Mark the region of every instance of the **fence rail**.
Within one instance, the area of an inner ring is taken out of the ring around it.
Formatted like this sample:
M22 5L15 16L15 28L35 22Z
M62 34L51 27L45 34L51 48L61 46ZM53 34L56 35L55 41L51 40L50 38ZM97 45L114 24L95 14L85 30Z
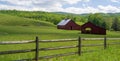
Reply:
M25 50L16 50L6 51L0 52L0 55L10 54L23 53L37 51L34 49L27 49ZM56 47L50 48L52 47L48 48L40 48L39 51L44 51L55 50L64 49L73 48L77 48L79 46L75 45L77 46L66 46ZM84 44L80 46L83 47L90 47L99 46L103 46L105 44ZM118 43L114 42L115 43L110 43L106 45L115 45L120 44L120 43L116 42Z
M107 37L101 38L83 38L79 37L77 40L77 38L71 39L65 39L51 40L39 40L37 36L35 41L32 40L28 41L19 41L5 42L0 42L0 45L7 45L12 44L10 45L17 44L22 44L31 43L35 43L36 47L35 49L29 49L23 50L19 50L5 51L0 52L0 55L11 54L22 53L31 52L35 52L35 58L31 59L21 59L23 60L27 60L27 61L31 60L35 60L38 61L39 59L48 58L58 57L71 55L78 54L80 57L81 53L82 53L86 52L81 50L83 49L80 48L85 47L99 46L103 46L105 50L107 47L107 45L115 45L120 44L120 42L118 42L108 43L107 40L120 40L120 38L105 38ZM54 55L46 56L39 57L39 51L45 51L54 50L65 49L69 49L70 48L78 48L78 51L76 52L71 52L62 54L58 54ZM69 46L65 46L51 47L43 48L39 48L39 43L43 43L54 42L71 42L72 41L77 41L78 43L78 45ZM101 41L103 40L105 42L101 44L82 44L82 41L86 41L87 40L94 41L98 41L96 40ZM92 51L85 51L88 52L94 52ZM19 61L18 59L17 61Z
M36 42L33 40L30 40L26 41L6 41L0 42L0 45L4 45L13 44L23 44L32 43ZM68 42L73 41L77 41L77 39L60 39L56 40L43 40L37 41L42 43L53 42Z
M17 50L5 51L0 52L0 55L10 54L23 53L37 51L34 49L27 49L25 50Z
M0 45L4 45L13 44L24 44L31 43L35 43L35 41L33 40L23 40L21 41L4 41L0 42ZM51 40L40 40L38 41L42 43L53 42L71 42L69 41L73 42L71 41L77 41L79 39L75 38L73 39L63 39ZM100 41L105 39L103 38L81 38L82 42L83 40L86 41L90 41L88 40L93 41L95 41L93 40ZM120 38L107 38L107 40L120 40Z
M78 54L78 52L70 52L68 53L56 54L52 55L39 57L39 59L48 59L56 57L59 57L66 56ZM33 59L28 59L16 60L14 61L28 61L35 60L35 58L31 58ZM85 53L98 51L100 50L90 50L88 51L81 51L81 53Z

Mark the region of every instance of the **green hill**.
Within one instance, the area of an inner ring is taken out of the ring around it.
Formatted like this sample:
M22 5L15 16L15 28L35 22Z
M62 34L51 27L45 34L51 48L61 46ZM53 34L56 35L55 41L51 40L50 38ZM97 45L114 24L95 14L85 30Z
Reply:
M5 25L9 26L7 25L12 26L55 26L53 24L48 22L36 20L31 19L27 18L20 17L8 15L6 14L0 14L0 25Z
M83 38L102 38L106 35L87 34L81 34L81 32L77 30L67 30L57 29L53 23L57 23L57 19L59 22L63 16L64 19L64 15L59 15L41 12L18 12L12 11L14 12L8 11L4 11L6 12L0 12L0 42L7 41L22 41L26 40L27 41L31 40L35 40L36 35L37 36L39 37L39 41L43 40L60 39L67 39L78 38L78 36L82 37ZM62 60L60 59L62 61L81 61L90 61L92 58L92 61L100 61L98 58L94 58L94 56L101 57L102 57L102 59L101 61L111 61L120 60L119 54L120 52L117 50L114 51L117 52L113 54L113 53L114 50L112 51L110 46L107 46L111 49L107 48L108 50L101 51L103 47L93 47L93 45L91 49L90 47L86 48L86 47L81 50L83 51L87 51L86 49L90 50L94 50L97 52L93 53L84 53L84 55L82 56L77 56L62 57ZM0 61L13 61L21 59L33 58L35 54L33 53L35 52L30 52L28 53L12 54L4 55L0 55ZM5 45L0 45L0 51L20 50L33 49L35 48L35 43L31 43L27 44L23 44ZM40 43L40 48L58 47L63 46L71 46L79 44L77 43L79 42L70 41L72 42L67 42L47 43ZM58 54L70 52L77 51L77 48L71 48L70 50L66 49L58 51L59 50L53 51L40 51L40 56L46 56L56 54ZM106 37L109 38L111 37L118 38L120 37L120 31L114 32L116 31L107 31L107 33ZM92 41L82 41L82 44L93 44L98 43L100 44L104 42L102 41L94 41L90 40ZM85 18L83 17L79 18L79 17L73 19L79 20L75 22L80 25L84 24L85 21L83 19ZM52 59L50 60L54 61L58 61L59 59L60 58L54 59L56 60ZM111 40L106 43L116 42ZM114 56L115 58L107 59L106 58L112 57ZM41 60L39 61L48 61L48 59L44 60L39 59ZM115 49L118 49L120 46L117 47ZM95 50L99 50L102 52L97 51ZM110 55L112 54L114 55L112 56ZM115 59L117 58L116 57L119 58L119 59ZM120 42L119 39L118 42ZM112 46L113 48L115 47L113 46ZM91 58L88 58L89 56ZM72 59L74 58L75 60ZM86 60L87 57L88 59ZM83 21L81 21L82 19ZM117 43L117 40L116 41ZM100 53L97 53L98 52ZM105 53L107 54L104 54ZM116 54L118 55L115 55Z
M36 11L24 11L10 10L0 10L0 13L3 14L11 15L25 18L33 19L41 21L46 21L52 23L56 25L57 24L62 20L66 18L68 18L72 19L76 22L84 22L88 20L86 19L81 19L83 18L87 18L85 17L82 16L82 17L79 15L67 13L62 14L64 13L60 12L56 13L58 12L53 13L55 12L50 12Z

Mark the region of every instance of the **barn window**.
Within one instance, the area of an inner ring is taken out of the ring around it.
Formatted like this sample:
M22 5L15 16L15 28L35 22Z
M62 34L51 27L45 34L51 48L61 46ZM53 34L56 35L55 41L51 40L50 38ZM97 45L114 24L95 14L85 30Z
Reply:
M85 28L86 31L91 31L93 29L89 28Z

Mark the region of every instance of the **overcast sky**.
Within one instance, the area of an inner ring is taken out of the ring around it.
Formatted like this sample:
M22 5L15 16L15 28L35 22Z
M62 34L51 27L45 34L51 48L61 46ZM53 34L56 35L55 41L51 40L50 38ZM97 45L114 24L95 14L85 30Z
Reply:
M0 0L0 9L3 10L3 9L6 10L14 10L12 9L21 10L36 11L41 11L56 12L66 12L78 14L89 13L96 13L100 12L105 13L113 13L120 12L120 0Z

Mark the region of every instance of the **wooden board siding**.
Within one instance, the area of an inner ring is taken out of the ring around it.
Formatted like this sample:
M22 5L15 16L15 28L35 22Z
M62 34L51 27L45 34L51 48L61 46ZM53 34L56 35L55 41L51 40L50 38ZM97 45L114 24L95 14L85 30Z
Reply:
M94 23L88 22L86 23L85 24L81 26L81 33L90 34L97 34L106 35L106 29L100 27L93 24ZM90 31L84 30L87 28L91 28L91 30Z
M63 25L58 25L57 28L59 29L72 30L80 30L81 29L80 25L76 24L74 21L70 20L67 24Z

